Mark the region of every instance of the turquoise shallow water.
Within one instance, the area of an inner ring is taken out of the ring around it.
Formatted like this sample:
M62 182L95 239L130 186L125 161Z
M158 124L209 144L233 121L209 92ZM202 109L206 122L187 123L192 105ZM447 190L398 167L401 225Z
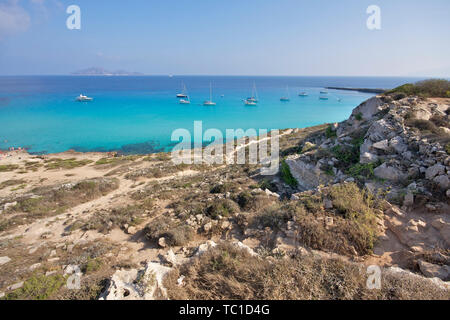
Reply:
M238 128L275 129L310 126L327 122L336 122L346 119L357 105L373 95L357 92L329 90L329 100L319 100L319 92L323 86L379 87L388 88L404 83L406 79L390 78L253 77L108 77L31 76L27 77L0 77L0 149L11 147L25 147L36 153L53 153L73 149L81 151L97 151L120 150L126 153L143 153L169 150L173 144L170 140L172 131L178 128L185 128L193 132L193 121L203 120L203 129L216 128L221 130ZM251 95L253 81L257 85L260 102L257 107L244 106L242 99ZM180 105L175 96L181 89L182 80L186 85L191 97L191 105ZM204 107L201 102L209 98L209 82L213 83L213 100L218 104L213 107ZM73 100L81 93L95 98L91 103L80 103ZM286 85L290 88L291 102L282 102L278 99L286 93ZM308 91L309 97L298 97L300 91Z

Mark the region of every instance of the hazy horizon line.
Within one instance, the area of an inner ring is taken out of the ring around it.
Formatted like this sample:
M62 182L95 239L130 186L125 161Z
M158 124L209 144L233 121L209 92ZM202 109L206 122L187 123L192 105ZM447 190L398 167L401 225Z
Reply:
M62 76L85 77L143 77L147 76L164 77L340 77L342 78L347 77L351 77L384 78L431 78L450 79L450 75L448 76L415 75L414 76L408 75L292 75L272 74L262 75L240 74L143 74L127 74L123 75L117 74L108 74L104 75L100 74L97 75L93 74L92 75L86 74L72 74L67 74L0 74L1 77L16 76Z

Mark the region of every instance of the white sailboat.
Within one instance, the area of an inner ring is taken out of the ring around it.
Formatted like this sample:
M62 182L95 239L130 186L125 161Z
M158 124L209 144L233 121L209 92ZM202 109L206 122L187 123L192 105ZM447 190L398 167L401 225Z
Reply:
M285 102L291 101L290 100L289 89L287 85L286 90L287 95L280 98L280 101Z
M185 94L185 97L180 99L179 102L181 104L190 104L191 102L190 103L190 98L186 87L183 82L183 94Z
M210 81L210 99L206 101L204 101L203 105L206 106L215 106L216 104L216 103L212 101L212 84Z
M179 93L175 96L178 98L188 98L187 94L187 90L185 85L183 81L182 83L182 93Z
M257 103L259 100L257 91L255 81L253 84L252 92L252 96L248 98L247 97L247 101L253 102Z
M254 81L253 85L251 97L248 97L248 98L244 100L244 104L247 105L252 106L256 106L258 101L259 101L258 95L255 82Z

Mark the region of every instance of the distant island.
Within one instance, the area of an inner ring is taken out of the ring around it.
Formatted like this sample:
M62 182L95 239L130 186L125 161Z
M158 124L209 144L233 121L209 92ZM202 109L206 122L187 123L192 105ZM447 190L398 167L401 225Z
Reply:
M143 73L135 72L131 72L123 70L111 71L98 67L92 67L90 68L89 68L73 72L72 75L89 76L140 76L144 75Z

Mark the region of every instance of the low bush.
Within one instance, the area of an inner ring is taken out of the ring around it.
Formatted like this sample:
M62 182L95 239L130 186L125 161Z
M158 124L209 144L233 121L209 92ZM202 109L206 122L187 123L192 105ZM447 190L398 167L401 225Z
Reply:
M226 217L230 216L231 215L240 211L238 206L234 201L226 199L221 199L215 201L210 205L206 208L205 213L208 216L213 219L217 219L219 216Z
M194 232L191 227L187 226L180 221L176 221L171 219L167 217L162 216L154 220L150 223L144 228L144 233L147 239L156 244L160 237L164 237L168 246L181 246L186 244L193 238Z

